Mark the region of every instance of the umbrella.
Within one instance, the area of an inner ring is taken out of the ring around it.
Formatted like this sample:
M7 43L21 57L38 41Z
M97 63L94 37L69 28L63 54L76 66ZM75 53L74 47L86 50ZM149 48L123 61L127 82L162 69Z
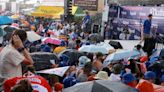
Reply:
M60 62L59 61L58 57L53 53L41 52L34 52L36 53L32 53L30 54L34 62L35 69L37 70L37 71L46 69L50 69L53 63L51 62L54 61L56 63Z
M67 50L63 50L60 54L59 52L58 57L62 56L63 54L68 56L69 58L69 65L74 65L78 63L78 60L80 56L85 56L85 54L76 50L70 49L65 49Z
M6 35L6 33L1 27L0 30L0 37L4 37L2 36Z
M35 72L38 73L50 74L59 75L57 76L63 77L65 73L69 68L69 66L65 66L67 67L61 67L57 68L49 69L38 71Z
M45 44L51 43L49 44L60 45L61 44L61 40L60 40L56 38L53 38L47 37L43 39L42 38L42 42L47 43Z
M104 47L95 45L84 45L78 49L80 50L78 51L91 53L96 53L100 52L104 54L108 54L109 51L107 51L109 50Z
M41 39L41 36L37 34L33 31L27 31L27 39L31 42L37 41Z
M13 20L7 16L0 16L0 25L2 25L9 24L13 22Z
M62 92L137 92L137 91L130 87L120 82L115 82L107 80L95 80L97 81L86 82L77 84L69 88L64 89Z
M107 65L112 62L123 59L131 57L140 55L141 54L137 51L133 50L119 50L107 56L107 58L105 60L104 64L106 65L107 63Z
M12 15L11 18L14 19L19 19L21 17L18 15Z
M97 42L95 43L103 42L104 41L103 37L96 33L91 34L89 36L89 40L92 42Z
M106 48L109 52L109 50L114 50L114 46L113 48L110 44L103 42L100 43L96 45L99 46Z

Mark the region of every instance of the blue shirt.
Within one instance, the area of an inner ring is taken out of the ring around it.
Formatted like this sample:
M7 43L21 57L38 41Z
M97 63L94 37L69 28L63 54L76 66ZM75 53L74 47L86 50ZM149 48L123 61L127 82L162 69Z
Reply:
M91 18L89 15L86 15L83 20L83 24L87 24L85 25L90 24L91 24L92 19Z
M146 34L150 34L151 28L151 20L145 20L144 25L144 33Z

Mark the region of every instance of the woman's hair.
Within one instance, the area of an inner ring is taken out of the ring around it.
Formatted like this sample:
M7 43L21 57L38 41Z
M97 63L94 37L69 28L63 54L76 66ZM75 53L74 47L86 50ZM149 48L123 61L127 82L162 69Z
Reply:
M24 80L21 80L17 83L19 84L16 84L13 88L11 92L33 92L33 89L30 83L27 79L22 79Z
M13 35L18 35L20 38L23 43L27 38L27 33L23 30L15 30L13 33Z

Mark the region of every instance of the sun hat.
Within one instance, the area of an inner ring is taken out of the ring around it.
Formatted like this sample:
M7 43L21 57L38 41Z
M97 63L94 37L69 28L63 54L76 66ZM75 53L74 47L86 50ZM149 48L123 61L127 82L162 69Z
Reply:
M147 71L144 75L144 78L148 80L151 79L155 79L156 78L156 74L155 73L151 71Z
M124 75L123 73L122 80L123 82L127 84L134 81L135 79L136 81L136 78L133 74L129 73L125 73Z
M79 59L79 65L78 63L79 67L84 67L85 64L89 62L91 62L91 61L88 57L84 56L81 56Z
M98 74L93 78L98 79L105 80L109 79L108 73L104 71L99 71Z

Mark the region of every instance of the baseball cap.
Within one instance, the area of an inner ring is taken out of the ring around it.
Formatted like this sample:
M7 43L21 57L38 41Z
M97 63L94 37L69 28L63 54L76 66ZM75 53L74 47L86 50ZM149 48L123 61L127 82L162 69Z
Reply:
M151 79L155 79L156 78L156 74L155 73L151 71L147 71L144 75L144 78L148 80Z
M129 73L125 73L124 75L123 73L122 80L123 82L127 84L127 83L134 82L132 81L136 80L136 77L132 75L134 74Z

